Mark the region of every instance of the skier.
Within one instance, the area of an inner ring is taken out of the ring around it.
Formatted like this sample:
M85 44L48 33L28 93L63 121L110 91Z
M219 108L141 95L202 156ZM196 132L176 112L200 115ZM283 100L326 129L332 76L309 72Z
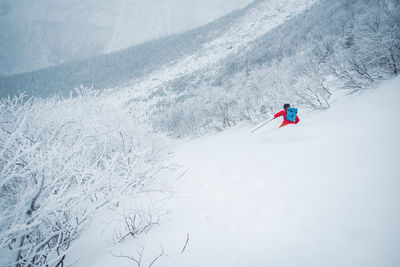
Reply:
M279 128L280 128L289 124L296 124L300 121L297 115L297 109L295 108L290 108L290 104L286 103L283 107L285 109L279 112L274 115L274 119L279 117L282 116L283 116L283 121Z

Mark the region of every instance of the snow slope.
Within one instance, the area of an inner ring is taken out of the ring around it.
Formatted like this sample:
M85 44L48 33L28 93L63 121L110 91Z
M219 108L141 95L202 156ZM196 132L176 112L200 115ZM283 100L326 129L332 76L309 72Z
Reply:
M400 266L400 256L397 252L400 245L400 209L399 205L400 169L398 162L400 156L399 125L394 123L397 119L397 100L400 96L400 78L384 82L378 89L353 94L338 101L327 111L303 114L300 110L300 124L279 129L280 120L276 120L252 134L248 125L233 128L222 133L176 144L172 161L182 166L186 171L185 175L179 178L172 198L163 202L166 209L170 210L169 219L154 228L147 234L115 246L99 240L110 240L110 234L99 221L95 221L90 231L85 234L69 256L69 263L80 259L75 266L136 266L132 260L112 256L110 252L119 255L130 255L134 257L139 246L145 246L141 266L149 266L163 248L165 254L156 260L152 266L220 266ZM181 254L188 236L185 252Z

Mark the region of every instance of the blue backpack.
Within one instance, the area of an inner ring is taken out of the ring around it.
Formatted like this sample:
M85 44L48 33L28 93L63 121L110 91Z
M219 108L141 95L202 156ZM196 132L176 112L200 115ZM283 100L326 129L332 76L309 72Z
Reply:
M288 108L287 110L287 114L286 118L288 121L295 122L296 120L297 112L297 108Z

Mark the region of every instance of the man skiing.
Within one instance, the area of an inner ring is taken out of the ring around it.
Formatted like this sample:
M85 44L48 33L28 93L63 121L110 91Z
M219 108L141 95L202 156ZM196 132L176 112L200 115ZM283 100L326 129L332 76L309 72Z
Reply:
M290 108L290 104L286 103L283 107L285 109L279 112L274 115L274 119L279 117L282 116L283 116L283 121L279 128L280 128L289 124L296 124L300 121L297 115L297 109L295 108Z

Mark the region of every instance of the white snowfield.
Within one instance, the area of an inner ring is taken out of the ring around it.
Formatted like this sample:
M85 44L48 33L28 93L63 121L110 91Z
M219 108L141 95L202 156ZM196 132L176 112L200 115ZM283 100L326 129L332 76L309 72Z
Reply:
M282 119L276 119L253 134L249 126L236 127L219 134L181 143L174 148L173 160L187 170L184 176L180 177L172 198L164 201L164 207L170 211L169 217L150 231L136 239L130 239L118 246L108 245L104 240L109 238L105 232L102 236L103 225L95 221L89 232L84 235L67 259L72 262L81 257L76 266L137 266L135 262L127 258L115 258L111 253L136 257L139 246L145 246L141 266L148 266L156 259L152 266L172 267L293 266L400 266L400 205L400 152L398 100L400 96L400 78L383 83L379 88L348 96L335 103L331 109L322 112L306 113L299 111L300 123L277 129ZM165 253L156 260L161 250Z

